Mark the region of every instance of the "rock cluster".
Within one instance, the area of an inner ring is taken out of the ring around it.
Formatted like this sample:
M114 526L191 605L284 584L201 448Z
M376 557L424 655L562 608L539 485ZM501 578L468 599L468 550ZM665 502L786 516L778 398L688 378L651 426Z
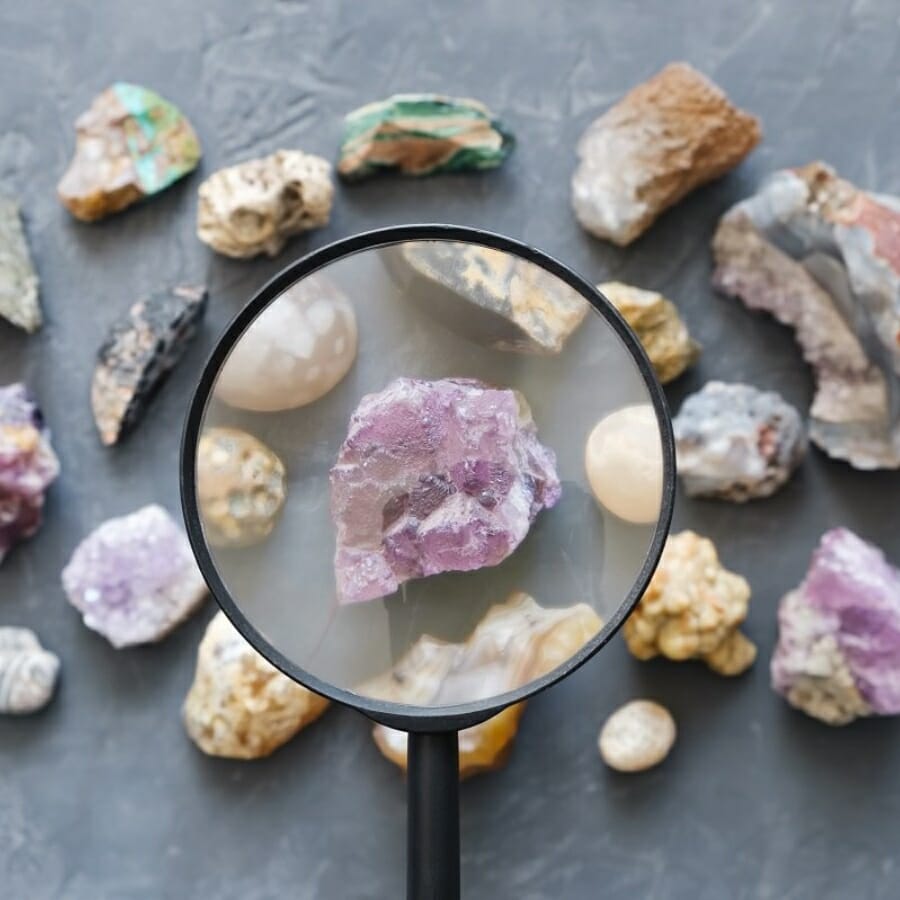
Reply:
M37 711L48 704L55 690L60 664L58 657L42 647L35 633L27 628L0 627L0 714L24 714Z
M38 297L38 277L33 266L21 220L19 205L13 200L0 196L0 317L29 333L36 331L42 325L42 314Z

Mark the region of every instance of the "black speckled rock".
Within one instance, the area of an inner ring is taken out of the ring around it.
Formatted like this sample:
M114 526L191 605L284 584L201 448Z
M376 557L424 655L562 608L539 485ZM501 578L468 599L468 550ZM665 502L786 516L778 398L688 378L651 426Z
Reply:
M123 318L114 323L106 340L100 348L92 382L91 399L94 416L103 444L113 445L134 426L165 377L178 361L195 333L206 308L207 292L203 286L180 285L135 303Z

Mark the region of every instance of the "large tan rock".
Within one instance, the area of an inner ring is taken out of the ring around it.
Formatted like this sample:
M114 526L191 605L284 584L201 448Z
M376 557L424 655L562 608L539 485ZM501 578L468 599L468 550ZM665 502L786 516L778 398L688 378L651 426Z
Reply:
M320 716L329 705L329 701L294 682L275 668L251 647L220 611L211 621L199 646L196 673L183 707L183 718L188 734L201 750L209 755L238 759L252 759L267 756Z
M572 180L572 202L578 220L587 231L623 246L638 238L664 210L700 185L716 179L738 164L761 139L759 120L732 105L722 90L686 63L673 63L632 91L588 127L577 147L580 162Z

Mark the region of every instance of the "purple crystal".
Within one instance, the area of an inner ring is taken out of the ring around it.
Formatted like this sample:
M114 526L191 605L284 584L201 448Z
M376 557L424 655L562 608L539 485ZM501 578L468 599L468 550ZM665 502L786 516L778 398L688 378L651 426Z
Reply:
M873 714L892 715L900 713L900 572L887 561L881 551L843 527L828 531L821 540L803 584L784 598L779 611L780 636L771 665L773 687L795 705L817 717L837 725L861 715Z
M22 383L0 387L0 563L13 544L35 534L41 525L45 491L58 475L60 467L41 413Z
M82 614L85 625L103 635L117 648L160 640L194 611L205 597L206 587L192 554L186 536L162 506L149 505L130 515L108 520L93 531L77 548L62 574L63 586L68 599Z
M517 548L540 510L555 505L561 494L554 453L538 441L535 426L522 396L509 389L494 389L476 380L450 379L431 381L399 378L381 392L365 396L351 418L348 435L331 472L331 507L338 534L335 567L339 601L347 604L389 595L407 580L449 571L466 571L497 565Z

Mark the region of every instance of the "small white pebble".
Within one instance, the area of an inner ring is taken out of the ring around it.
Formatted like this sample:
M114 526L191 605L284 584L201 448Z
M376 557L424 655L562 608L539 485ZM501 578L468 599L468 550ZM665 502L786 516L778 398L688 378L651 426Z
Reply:
M669 711L658 703L646 700L635 700L619 708L607 719L600 732L598 743L601 757L608 766L620 772L637 772L651 768L664 760L673 746L676 736L676 725Z

